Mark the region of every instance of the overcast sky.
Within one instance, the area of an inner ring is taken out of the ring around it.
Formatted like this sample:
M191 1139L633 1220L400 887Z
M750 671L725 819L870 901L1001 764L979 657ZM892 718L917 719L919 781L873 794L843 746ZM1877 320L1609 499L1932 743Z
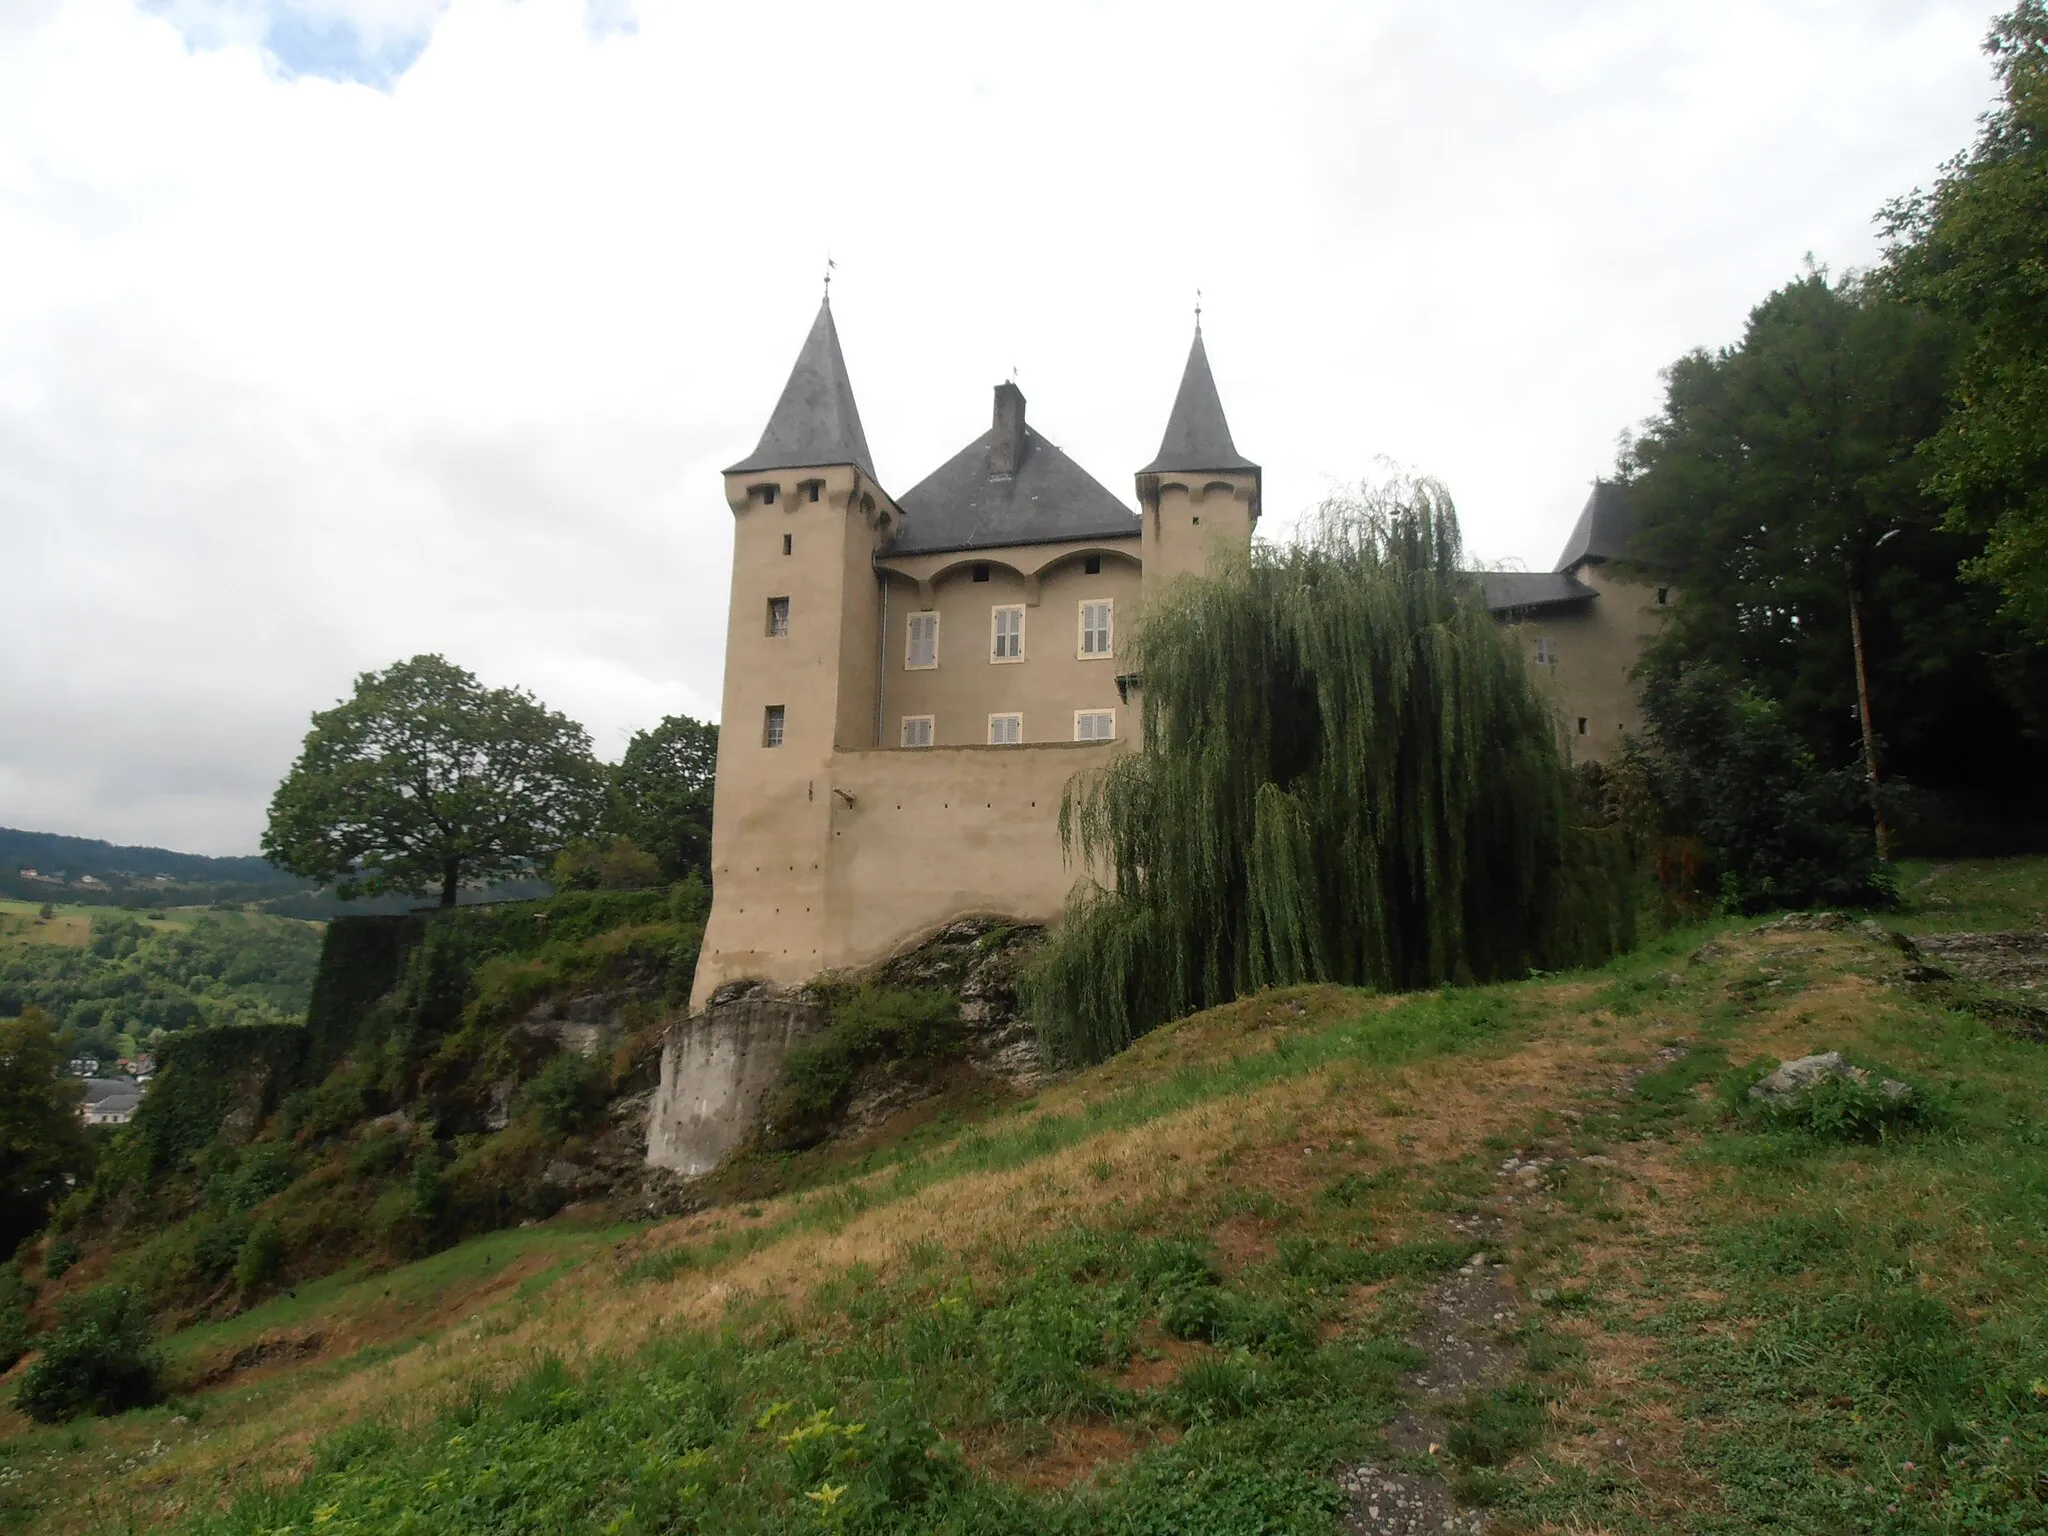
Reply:
M1686 349L1733 340L1749 307L1813 256L1838 270L1875 258L1874 211L1967 143L1992 87L1978 44L1995 7L1938 0L1398 0L1350 4L688 5L662 0L0 0L0 824L216 853L248 853L308 723L363 671L429 649L572 714L609 758L666 712L717 713L731 529L717 471L752 448L813 314L829 252L836 314L878 472L899 493L987 426L990 386L1016 369L1035 425L1122 497L1157 446L1203 290L1208 347L1239 448L1264 463L1269 534L1383 456L1448 482L1476 557L1549 569L1593 477L1612 468L1617 435L1657 407L1660 368Z

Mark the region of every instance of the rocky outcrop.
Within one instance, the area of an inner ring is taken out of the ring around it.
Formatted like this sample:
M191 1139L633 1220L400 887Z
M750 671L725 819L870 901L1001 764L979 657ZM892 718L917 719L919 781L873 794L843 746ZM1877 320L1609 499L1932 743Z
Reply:
M1827 1081L1845 1081L1869 1085L1873 1076L1865 1069L1852 1066L1835 1050L1787 1061L1748 1089L1749 1097L1776 1107L1789 1106L1799 1094ZM1913 1091L1908 1084L1890 1079L1875 1080L1876 1091L1886 1100L1901 1101L1910 1097Z
M646 1162L689 1178L708 1173L752 1132L780 1078L783 1057L794 1043L824 1026L824 1014L807 990L744 982L718 988L703 1011L672 1026L662 1050L660 1080L649 1111Z
M817 990L753 981L729 983L713 993L703 1011L672 1026L663 1045L660 1079L647 1116L646 1162L649 1166L692 1179L708 1172L756 1133L781 1079L783 1059L790 1047L829 1023ZM936 988L959 997L964 1062L983 1075L1028 1092L1047 1076L1033 1029L1018 1011L1018 984L1024 965L1042 937L1041 928L988 918L958 920L864 972L835 979L895 988ZM858 1136L934 1091L927 1079L890 1070L886 1063L863 1078L841 1117L836 1134Z

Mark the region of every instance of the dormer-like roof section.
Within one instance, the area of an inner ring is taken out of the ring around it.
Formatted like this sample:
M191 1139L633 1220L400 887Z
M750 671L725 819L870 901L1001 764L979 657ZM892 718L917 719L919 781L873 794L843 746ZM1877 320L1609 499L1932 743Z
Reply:
M1233 443L1198 325L1158 456L1138 473L1142 474L1204 472L1211 471L1257 473L1260 467L1239 453Z
M1602 561L1626 557L1635 532L1636 520L1624 486L1597 479L1555 568L1556 572L1568 572L1588 561Z
M877 480L828 301L822 304L781 396L754 453L725 470L729 474L850 464Z
M900 533L885 552L890 557L1081 540L1135 538L1141 535L1140 518L1068 456L1024 422L1022 396L1009 386L997 390L995 424L899 499Z

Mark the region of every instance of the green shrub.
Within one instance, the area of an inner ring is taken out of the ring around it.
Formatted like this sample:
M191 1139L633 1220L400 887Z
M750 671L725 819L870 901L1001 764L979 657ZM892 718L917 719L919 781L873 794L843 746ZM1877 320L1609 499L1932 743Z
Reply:
M299 1174L290 1144L273 1141L256 1143L245 1150L233 1169L222 1178L218 1187L218 1200L232 1210L245 1211L251 1209L290 1186Z
M84 1253L80 1244L72 1238L60 1236L50 1239L45 1246L43 1266L45 1277L52 1279L59 1278L78 1262Z
M240 1250L235 1266L236 1283L245 1292L254 1291L274 1278L281 1267L285 1248L283 1237L275 1222L265 1221L254 1226Z
M217 1282L235 1270L241 1253L255 1225L253 1218L244 1211L232 1210L208 1221L203 1218L196 1224L191 1253L194 1270L207 1282Z
M159 1395L160 1359L141 1298L125 1287L101 1286L75 1297L61 1309L58 1330L40 1340L41 1353L24 1374L14 1399L17 1408L40 1423L59 1423L88 1412L106 1416L156 1401Z
M1873 1071L1861 1078L1824 1078L1795 1092L1784 1104L1757 1103L1744 1096L1741 1107L1754 1118L1769 1127L1831 1142L1870 1143L1935 1124L1939 1117L1937 1108L1920 1088L1910 1088L1905 1094L1888 1094L1879 1085L1883 1074Z
M410 1150L410 1138L394 1131L378 1131L367 1137L351 1150L348 1161L348 1169L352 1179L371 1180L393 1171L402 1164Z
M601 1066L596 1060L574 1051L562 1051L550 1059L522 1090L521 1105L550 1136L559 1139L579 1133L592 1123L603 1103L605 1086Z
M935 989L894 989L865 984L849 990L825 989L830 1022L825 1029L793 1046L784 1057L781 1085L767 1117L777 1143L790 1148L810 1145L823 1138L847 1101L862 1070L883 1061L899 1062L913 1070L928 1070L960 1049L959 1002L955 995Z
M34 1332L28 1314L33 1295L16 1264L0 1265L0 1373L10 1368L30 1346Z
M318 1141L346 1130L368 1114L368 1100L364 1085L351 1070L342 1069L317 1086L293 1094L281 1104L278 1117L279 1130L287 1136L304 1141Z

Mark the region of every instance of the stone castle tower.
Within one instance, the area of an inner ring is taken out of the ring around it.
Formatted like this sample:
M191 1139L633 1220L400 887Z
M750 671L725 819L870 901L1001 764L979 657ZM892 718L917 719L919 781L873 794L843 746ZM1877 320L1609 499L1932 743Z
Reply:
M991 428L898 499L877 478L828 301L821 306L756 450L724 473L735 534L712 855L714 903L692 997L696 1008L731 981L801 982L826 970L868 964L961 916L987 914L1040 923L1058 917L1077 872L1063 861L1055 820L1067 780L1130 746L1138 725L1119 640L1151 589L1248 546L1260 512L1261 469L1235 449L1198 326L1158 454L1136 475L1137 514L1034 428L1013 382L995 387Z

